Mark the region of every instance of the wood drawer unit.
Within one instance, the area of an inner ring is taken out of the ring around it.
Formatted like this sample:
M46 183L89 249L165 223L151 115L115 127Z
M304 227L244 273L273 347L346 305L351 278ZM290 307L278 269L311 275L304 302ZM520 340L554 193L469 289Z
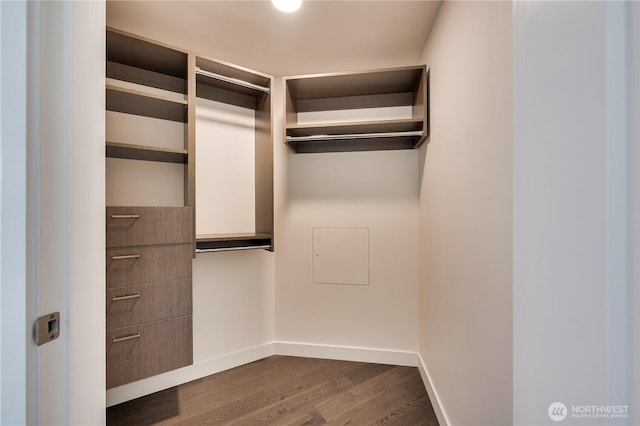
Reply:
M192 315L187 315L179 317L108 331L106 343L107 351L107 388L111 388L192 364L193 360L192 335Z
M192 276L192 262L193 244L190 242L185 244L121 247L107 249L106 253L106 284L108 289L143 284L187 279Z
M106 237L107 241L106 260L106 324L107 348L106 359L107 388L118 386L188 365L192 363L193 346L192 325L192 261L194 244L193 207L106 207Z
M106 319L107 329L109 330L169 318L187 315L192 313L192 292L191 279L154 284L148 284L107 290L106 310L107 314Z
M182 243L193 243L194 237L193 207L106 207L106 226L107 230L106 237L107 248L117 247Z

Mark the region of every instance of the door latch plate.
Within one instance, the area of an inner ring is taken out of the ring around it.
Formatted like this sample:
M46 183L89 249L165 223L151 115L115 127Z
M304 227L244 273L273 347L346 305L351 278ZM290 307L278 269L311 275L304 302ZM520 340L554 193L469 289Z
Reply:
M36 343L39 346L54 340L58 338L60 333L60 312L55 312L39 317L37 320L34 327L34 335Z

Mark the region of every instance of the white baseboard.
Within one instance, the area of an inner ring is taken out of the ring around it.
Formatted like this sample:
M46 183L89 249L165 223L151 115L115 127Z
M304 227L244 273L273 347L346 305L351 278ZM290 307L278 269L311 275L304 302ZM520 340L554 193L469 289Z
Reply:
M368 348L341 346L336 346L291 342L275 342L275 354L282 355L350 361L366 362L397 365L414 367L418 366L418 359L415 352L409 352Z
M434 410L440 426L449 426L451 424L442 404L437 391L434 386L423 359L419 353L417 354L418 364L418 368Z
M107 390L106 395L106 407L114 405L198 379L252 362L274 355L274 342L264 343L245 349L195 363L192 365L171 371Z

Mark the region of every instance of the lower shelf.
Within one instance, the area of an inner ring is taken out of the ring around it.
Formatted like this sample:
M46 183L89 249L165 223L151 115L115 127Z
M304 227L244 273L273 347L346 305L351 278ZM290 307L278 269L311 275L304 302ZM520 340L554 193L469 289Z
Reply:
M187 164L188 158L187 150L183 149L174 149L121 143L106 141L106 157L138 160L173 163L183 164Z
M399 150L412 149L417 148L424 139L422 136L416 136L376 137L340 139L339 135L335 135L335 138L323 140L287 140L287 144L297 153L315 153L338 152L370 151Z
M196 253L256 249L263 249L273 251L273 244L271 234L255 233L238 233L234 234L220 234L196 235Z

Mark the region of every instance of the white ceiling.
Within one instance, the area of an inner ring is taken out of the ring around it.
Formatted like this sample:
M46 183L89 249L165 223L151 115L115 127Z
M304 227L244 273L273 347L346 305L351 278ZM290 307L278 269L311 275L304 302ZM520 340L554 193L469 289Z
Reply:
M107 25L162 42L191 50L203 56L226 61L277 76L338 71L347 71L417 64L439 6L439 1L390 1L303 0L302 8L291 15L275 10L270 1L109 1L107 3Z

